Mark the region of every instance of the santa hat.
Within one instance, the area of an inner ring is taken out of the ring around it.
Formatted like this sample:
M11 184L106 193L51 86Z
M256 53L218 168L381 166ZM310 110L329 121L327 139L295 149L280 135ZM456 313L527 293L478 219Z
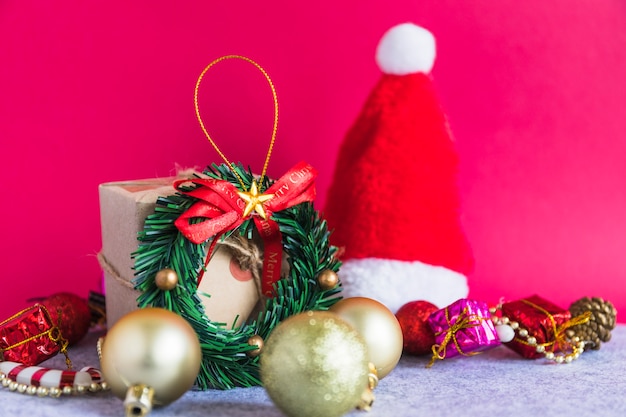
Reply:
M344 289L344 296L363 296L376 299L395 312L405 303L414 300L426 300L442 308L468 295L467 275L473 267L473 257L460 223L459 200L456 182L458 159L454 143L429 74L435 59L435 39L429 31L413 24L407 23L393 27L382 37L376 52L376 61L384 74L368 98L362 111L341 145L324 213L332 234L331 243L343 249L341 257L343 264L339 273Z

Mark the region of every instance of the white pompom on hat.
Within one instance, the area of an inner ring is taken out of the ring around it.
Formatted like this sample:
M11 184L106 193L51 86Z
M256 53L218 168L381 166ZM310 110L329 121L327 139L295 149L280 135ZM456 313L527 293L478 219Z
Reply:
M340 276L346 297L363 296L378 300L395 312L406 302L424 299L442 308L468 295L467 275L473 267L473 257L460 223L460 204L456 181L458 157L445 115L437 98L429 73L433 66L436 53L434 36L427 30L409 22L389 29L381 39L376 52L376 60L383 74L341 145L324 212L331 233L331 243L342 248Z
M433 66L436 56L435 38L431 32L419 26L409 23L405 23L393 27L384 34L379 43L376 52L376 62L383 73L395 75L405 75L420 72L429 74Z

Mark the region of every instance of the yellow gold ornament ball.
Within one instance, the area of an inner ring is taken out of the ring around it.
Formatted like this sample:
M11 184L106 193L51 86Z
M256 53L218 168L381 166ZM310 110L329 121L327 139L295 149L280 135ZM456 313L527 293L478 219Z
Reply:
M199 372L202 354L196 333L186 320L173 312L160 308L144 308L132 312L124 316L109 329L101 348L101 367L104 378L109 385L113 394L120 398L124 399L131 387L145 385L154 390L153 404L158 405L166 405L177 399L191 388Z
M253 335L247 341L248 345L257 347L255 348L257 349L251 350L246 352L247 356L252 357L257 357L262 351L264 345L264 341L262 337L258 335Z
M353 297L342 299L331 307L330 311L338 315L354 327L363 337L367 345L370 356L370 360L375 366L379 379L383 378L393 370L399 361L402 353L403 345L403 337L401 328L395 315L383 304L373 299L362 297Z
M260 359L260 374L263 385L274 403L289 417L339 417L356 407L368 385L368 352L364 341L355 329L335 314L323 311L316 311L297 314L285 320L274 329L266 341Z
M155 277L155 283L160 290L169 291L173 289L177 286L179 279L178 274L173 269L165 268L159 271L158 271Z
M338 285L339 281L338 274L333 271L328 269L321 272L318 277L318 284L322 290L329 290L334 288Z

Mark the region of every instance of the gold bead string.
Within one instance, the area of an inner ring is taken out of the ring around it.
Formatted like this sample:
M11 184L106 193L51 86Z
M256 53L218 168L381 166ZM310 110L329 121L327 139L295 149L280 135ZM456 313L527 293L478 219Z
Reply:
M263 75L269 84L272 94L274 105L274 117L272 133L268 149L261 174L259 184L262 184L267 171L269 161L273 148L277 132L278 124L278 102L276 90L272 81L267 72L258 63L251 59L244 56L236 55L227 55L216 59L207 65L198 77L194 91L194 104L196 116L203 132L215 150L225 163L229 166L241 185L244 191L248 191L242 179L237 172L234 165L225 155L217 145L206 128L201 117L198 102L198 93L201 82L204 76L208 70L220 62L231 59L238 59L249 63L256 67Z
M548 317L551 323L552 330L554 337L554 341L546 343L546 346L551 345L555 345L560 349L567 347L568 343L566 335L566 330L571 327L582 324L587 323L591 316L591 312L586 312L565 322L558 326L552 314L540 306L526 299L522 299L521 301L530 306L536 309Z
M63 395L67 395L84 394L90 392L96 392L108 390L109 386L105 381L99 382L93 382L89 385L67 386L62 388L58 387L48 387L23 384L13 380L0 371L0 386L8 389L13 392L21 393L33 396L46 397L48 396L57 398Z
M99 361L102 361L102 349L105 338L106 337L102 336L98 338L96 348Z
M536 352L544 355L545 359L552 361L558 364L567 364L580 357L585 349L585 342L578 337L566 338L564 335L566 329L574 325L586 322L589 320L590 313L581 315L574 318L557 327L553 316L544 309L528 301L529 306L531 304L536 307L550 318L555 332L555 340L542 343L538 343L536 337L532 336L528 330L520 326L518 322L511 320L506 316L499 316L495 314L501 310L501 303L496 307L492 307L490 311L494 325L509 325L515 332L516 336L515 340L523 345L534 347ZM571 350L569 353L555 354L554 349L555 344L562 349L566 344Z

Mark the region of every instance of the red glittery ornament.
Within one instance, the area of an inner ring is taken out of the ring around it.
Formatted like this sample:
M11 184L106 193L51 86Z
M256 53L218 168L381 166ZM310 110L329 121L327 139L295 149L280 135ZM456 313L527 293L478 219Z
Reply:
M433 332L427 322L427 320L431 313L438 310L438 307L428 301L411 301L404 305L397 311L396 316L400 324L402 331L404 340L403 349L404 353L415 355L423 355L431 353L431 349L435 342L435 337Z
M91 314L88 303L85 299L70 293L57 293L47 298L41 302L48 310L54 325L58 326L61 331L62 336L68 341L70 345L76 343L85 336L90 326L91 320Z

